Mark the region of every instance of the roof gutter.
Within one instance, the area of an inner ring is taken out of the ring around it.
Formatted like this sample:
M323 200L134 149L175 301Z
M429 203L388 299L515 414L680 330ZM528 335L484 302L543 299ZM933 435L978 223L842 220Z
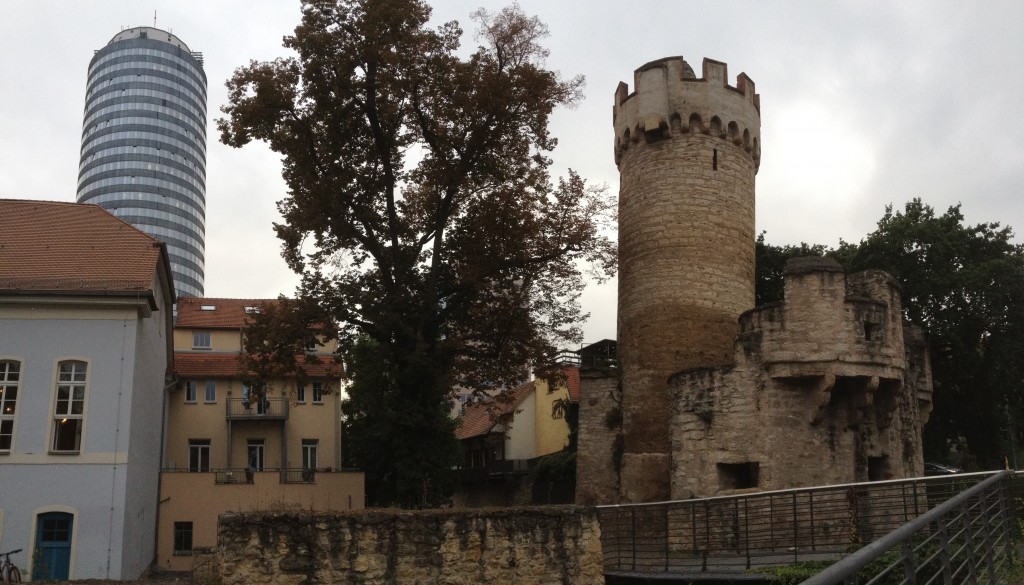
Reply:
M136 305L144 303L146 309L143 313L146 317L158 308L153 290L115 291L89 290L45 290L23 289L0 289L0 298L8 297L4 300L20 304L27 304L35 302L42 302L53 303L53 297L61 297L84 301L88 304L115 305L125 304L125 301L134 301L126 304Z

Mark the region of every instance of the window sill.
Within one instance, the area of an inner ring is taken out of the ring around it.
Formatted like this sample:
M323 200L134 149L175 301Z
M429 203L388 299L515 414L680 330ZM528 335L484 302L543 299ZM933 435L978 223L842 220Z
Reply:
M51 450L47 452L49 455L66 456L75 456L80 454L81 452L80 450L72 451L57 451Z
M192 551L174 551L172 556L191 556L193 555Z

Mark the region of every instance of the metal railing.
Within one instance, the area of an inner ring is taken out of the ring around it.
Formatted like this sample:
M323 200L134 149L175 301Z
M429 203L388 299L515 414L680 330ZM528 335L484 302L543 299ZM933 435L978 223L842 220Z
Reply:
M661 573L684 574L715 572L742 572L753 568L809 561L833 562L887 534L990 477L992 473L979 473L796 489L680 501L598 507L605 573Z
M272 468L266 467L260 470L252 471L246 468L213 468L201 471L182 469L162 469L161 472L172 473L182 473L201 474L208 477L212 475L214 484L221 485L253 484L259 477L264 477L269 473L276 473L281 484L314 484L318 475L326 473L359 471L354 469L343 469L321 468L316 469L300 468Z
M1003 574L1012 558L1013 506L1011 494L1011 472L1004 470L924 513L805 581L802 585L912 585L920 583L970 584L1008 582Z
M536 464L536 459L511 459L509 460L498 460L492 461L484 465L476 467L463 467L456 470L460 481L484 481L496 476L519 475L527 474Z
M252 483L251 478L252 473L247 472L245 468L239 468L235 469L214 470L214 484L241 484Z
M318 470L309 468L301 468L293 469L281 469L281 483L286 484L314 484Z
M275 398L265 397L261 399L256 399L252 402L242 398L231 398L226 401L226 415L228 419L239 420L280 420L287 419L289 415L289 402L287 398L279 397Z

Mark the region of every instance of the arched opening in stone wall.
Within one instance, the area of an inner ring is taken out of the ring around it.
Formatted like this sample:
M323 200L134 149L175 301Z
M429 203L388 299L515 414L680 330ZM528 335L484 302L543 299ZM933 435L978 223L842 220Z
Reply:
M731 121L728 125L728 140L736 144L740 144L740 139L738 126L735 121Z
M688 123L690 132L695 133L702 131L702 121L701 117L698 113L694 113L690 115Z
M711 118L709 125L709 131L712 136L717 137L724 137L724 134L722 132L722 124L720 118L716 116Z

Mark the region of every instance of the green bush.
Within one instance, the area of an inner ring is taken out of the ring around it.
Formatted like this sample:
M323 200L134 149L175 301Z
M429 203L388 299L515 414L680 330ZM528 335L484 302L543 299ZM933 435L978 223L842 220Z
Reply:
M831 564L827 562L813 561L808 561L784 566L772 567L757 570L757 572L765 576L771 585L798 585L807 579L812 577Z

